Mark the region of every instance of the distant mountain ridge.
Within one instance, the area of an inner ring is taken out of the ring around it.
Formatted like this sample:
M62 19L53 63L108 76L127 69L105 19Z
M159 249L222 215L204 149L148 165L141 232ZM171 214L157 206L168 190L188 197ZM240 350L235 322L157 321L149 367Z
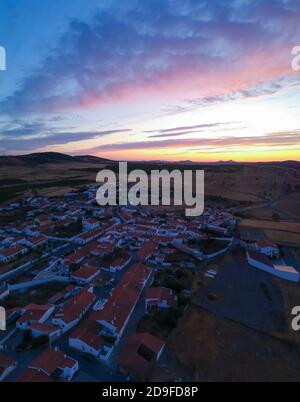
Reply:
M110 164L114 164L118 162L112 160L91 155L84 155L72 156L67 154L56 152L42 152L40 153L34 153L23 155L18 155L14 156L10 155L4 156L0 156L0 166L31 166L55 163L61 164L66 163L70 163L101 164L105 163ZM170 164L171 165L178 164L182 166L186 165L229 166L259 164L276 165L293 168L300 168L300 161L289 160L276 162L277 161L265 162L237 162L232 160L212 162L197 162L189 160L173 162L160 160L146 161L137 160L136 162L132 161L128 162L130 163L165 164Z
M40 153L35 153L23 155L11 156L0 156L0 166L7 165L13 166L14 165L36 165L52 163L65 163L69 162L90 163L113 163L111 160L90 155L74 156L68 155L63 153L53 152L42 152Z

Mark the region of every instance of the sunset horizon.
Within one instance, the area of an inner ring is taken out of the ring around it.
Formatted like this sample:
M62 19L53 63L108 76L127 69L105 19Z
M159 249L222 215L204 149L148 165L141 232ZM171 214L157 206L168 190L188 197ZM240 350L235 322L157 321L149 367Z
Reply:
M0 5L3 22L0 28L1 45L6 51L7 69L0 72L0 153L7 154L53 151L74 154L88 154L118 160L186 160L215 162L221 160L233 160L244 162L299 160L300 142L300 72L292 68L294 59L296 67L300 32L300 7L296 1L255 2L235 1L231 3L196 1L124 1L121 5L113 0L100 2L92 1L82 9L82 0L71 2L64 0L59 5L48 1L36 5L34 13L30 13L31 2L18 4L18 14L8 1ZM43 26L46 15L56 20L54 25ZM8 24L15 24L16 28L12 33Z

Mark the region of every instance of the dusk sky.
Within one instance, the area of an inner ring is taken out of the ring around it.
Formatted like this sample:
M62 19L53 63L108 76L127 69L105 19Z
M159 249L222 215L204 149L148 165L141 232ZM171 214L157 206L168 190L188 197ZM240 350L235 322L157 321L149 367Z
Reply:
M73 154L89 154L120 160L184 160L205 161L232 160L241 161L300 160L300 71L293 71L291 65L293 48L300 45L300 0L41 0L0 0L0 45L6 49L7 71L0 71L0 154L15 154L46 151L55 151Z

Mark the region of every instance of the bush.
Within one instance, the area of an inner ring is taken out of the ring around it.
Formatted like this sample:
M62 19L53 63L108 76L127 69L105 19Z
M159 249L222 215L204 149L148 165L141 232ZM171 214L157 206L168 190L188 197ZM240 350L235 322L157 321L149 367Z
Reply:
M166 278L163 282L162 286L165 287L169 288L173 290L177 293L178 293L185 288L184 287L182 283L178 280L174 278Z
M45 344L48 343L48 337L44 335L40 336L36 338L33 338L32 341L32 348L36 348Z
M279 222L280 220L280 215L277 213L273 213L272 216L272 220L276 222Z
M159 325L163 326L167 326L171 328L172 328L176 327L179 314L177 310L173 308L171 308L165 311L160 311L156 313L156 317L155 317Z

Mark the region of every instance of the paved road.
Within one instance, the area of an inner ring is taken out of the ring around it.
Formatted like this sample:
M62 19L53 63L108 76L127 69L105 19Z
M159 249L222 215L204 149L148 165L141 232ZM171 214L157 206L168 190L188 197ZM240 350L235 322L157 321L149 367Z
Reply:
M7 377L5 381L8 382L15 382L24 372L31 363L41 352L47 348L45 347L41 347L27 353L19 353L10 351L6 351L4 352L5 354L10 356L16 358L18 362L17 368Z
M248 265L246 261L230 256L229 260L219 265L221 266L215 279L207 287L199 289L195 297L195 303L200 306L212 312L255 329L267 332L280 332L285 330L287 326L284 315L283 300L280 292L276 285L273 283L272 276ZM217 295L218 301L210 301L208 295Z
M107 365L95 359L88 359L81 353L72 348L69 347L68 342L68 338L69 334L68 333L53 344L58 346L60 350L61 350L69 356L79 361L79 368L80 372L74 377L72 381L84 381L87 377L89 380L100 381L102 382L105 381L111 382L124 381L125 377L121 375Z

